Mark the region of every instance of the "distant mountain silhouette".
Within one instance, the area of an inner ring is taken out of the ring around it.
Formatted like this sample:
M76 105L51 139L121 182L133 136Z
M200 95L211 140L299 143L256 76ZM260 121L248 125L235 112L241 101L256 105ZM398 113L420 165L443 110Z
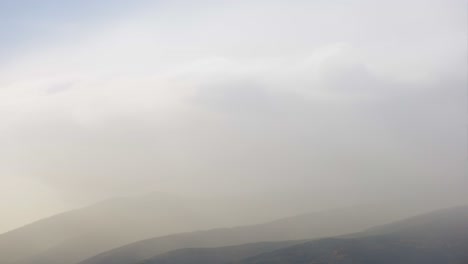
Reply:
M239 261L245 258L287 247L297 244L302 243L302 241L285 241L283 242L264 242L216 248L193 248L181 249L172 251L158 255L148 260L142 261L137 264L153 264L157 263L172 264L210 264L229 263Z
M276 241L309 239L314 238L335 236L360 231L379 224L390 222L408 215L407 211L390 207L356 207L337 210L332 210L301 215L267 223L233 228L226 228L195 232L178 234L150 239L127 245L98 255L82 262L79 264L134 264L162 253L183 248L218 247L238 245L242 244L267 241L271 242Z
M371 229L367 231L343 238L329 238L305 243L248 258L237 263L242 264L269 264L282 263L295 264L318 263L358 264L468 264L468 206L441 210ZM150 264L164 263L156 261Z
M176 233L264 222L278 217L273 202L269 204L249 197L243 201L237 197L202 197L178 196L155 193L150 195L112 199L95 205L53 216L0 235L0 264L74 264L102 252L144 239Z

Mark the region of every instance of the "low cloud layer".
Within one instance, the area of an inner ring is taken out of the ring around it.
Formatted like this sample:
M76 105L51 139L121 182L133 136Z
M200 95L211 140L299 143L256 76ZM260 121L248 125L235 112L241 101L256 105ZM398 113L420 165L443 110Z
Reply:
M402 199L463 199L467 185L467 84L466 18L464 1L404 1L380 2L364 1L240 1L235 3L203 1L197 4L182 1L154 3L142 1L129 8L118 5L103 18L86 17L87 10L77 10L73 19L60 17L47 21L47 37L36 37L43 30L33 24L46 21L43 14L24 21L22 36L0 45L0 54L6 54L0 62L0 190L6 197L0 207L8 216L4 228L73 206L113 196L153 191L223 194L240 194L261 192L308 193L310 198L336 205ZM93 11L106 13L90 3L84 3ZM31 12L27 6L14 12ZM24 214L28 206L39 208ZM68 7L62 2L53 4Z

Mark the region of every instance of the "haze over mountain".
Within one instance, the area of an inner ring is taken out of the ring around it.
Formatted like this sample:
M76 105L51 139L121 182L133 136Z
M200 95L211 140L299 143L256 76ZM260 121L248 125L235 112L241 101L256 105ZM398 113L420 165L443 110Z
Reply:
M363 206L312 213L287 218L257 225L244 226L178 234L141 241L118 248L98 255L80 263L81 264L130 264L137 263L158 254L173 250L187 248L227 246L256 242L294 240L308 239L348 234L404 217L415 213L414 208L395 207L389 206L382 207L376 206Z
M50 217L4 234L0 235L0 263L5 264L13 263L18 264L53 264L74 263L107 250L140 240L153 237L218 227L226 227L257 223L279 218L283 214L290 215L298 213L300 207L289 206L289 214L286 205L281 206L280 202L272 198L262 197L193 196L187 195L174 195L154 193L149 195L112 199L91 206ZM284 207L286 210L277 211L278 207ZM286 199L283 203L289 203Z
M357 264L392 264L396 263L409 264L463 264L468 263L468 206L460 207L441 210L372 229L367 232L361 233L352 238L327 238L263 254L238 262L245 264L269 264L282 263L295 264L318 263ZM165 263L156 261L154 262L148 261L152 264Z
M157 255L144 261L133 262L136 264L203 264L254 263L272 264L277 263L299 264L314 263L377 264L392 264L396 263L407 264L463 264L468 262L468 206L440 210L373 228L366 231L341 237L320 239L306 242L302 241L292 241L246 244L227 247L207 248L192 248L176 250Z
M279 196L245 197L173 195L154 193L149 195L113 199L80 209L50 217L4 234L0 235L0 262L7 264L51 264L76 263L97 255L84 263L104 263L115 264L132 262L127 260L142 260L163 252L190 247L213 246L224 246L255 242L293 240L339 235L358 231L376 225L381 224L413 214L420 205L361 206L297 215L301 211L307 210L307 204L289 199L279 200ZM281 218L283 214L295 216L272 221Z
M175 193L237 195L274 192L289 195L308 193L307 200L320 209L410 199L467 200L467 94L466 0L323 1L285 0L194 1L110 0L91 1L49 0L6 0L0 2L0 191L1 233L51 215L108 198L156 191Z
M76 264L81 261L137 261L179 249L185 254L209 254L204 251L186 252L187 248L231 246L259 242L257 252L278 245L272 242L343 235L430 209L447 207L468 202L468 47L467 0L235 0L79 0L0 0L0 264ZM387 248L387 240L377 235L376 240L355 240L358 253L373 243ZM348 242L334 239L320 242L327 249L338 243L347 248ZM241 246L233 257L249 253L251 248ZM381 207L369 212L367 205Z

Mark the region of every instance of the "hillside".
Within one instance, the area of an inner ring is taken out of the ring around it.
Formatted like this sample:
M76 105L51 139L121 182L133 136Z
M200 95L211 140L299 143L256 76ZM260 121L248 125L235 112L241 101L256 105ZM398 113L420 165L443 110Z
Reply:
M324 239L313 241L248 258L238 264L270 264L281 263L296 264L319 263L356 264L462 264L468 263L468 207L458 207L456 208L442 210L371 229L365 232L357 234L353 237Z
M177 250L159 255L137 264L225 264L231 263L244 264L272 264L279 263L298 264L321 263L358 264L463 264L468 263L468 207L458 207L440 210L384 225L343 237L328 238L305 242L294 241L271 243L260 243L218 248L194 248ZM240 260L244 255L245 259Z
M184 233L150 239L127 245L98 255L79 264L134 264L162 253L185 248L218 247L238 245L248 243L268 241L275 241L296 240L335 236L360 231L376 225L399 219L410 214L404 210L390 207L356 207L344 209L306 214L257 225L218 229L188 233Z
M158 255L150 259L141 262L138 264L210 264L229 263L239 261L246 258L264 253L291 246L303 242L299 241L287 241L283 242L265 242L249 244L245 244L237 246L233 246L216 248L193 248L181 249L172 251Z
M277 217L273 204L246 197L245 201L234 197L198 197L167 195L159 193L155 193L148 195L113 199L80 209L67 212L44 219L0 235L0 264L73 264L105 251L144 239L176 233L230 226L244 225L266 221Z

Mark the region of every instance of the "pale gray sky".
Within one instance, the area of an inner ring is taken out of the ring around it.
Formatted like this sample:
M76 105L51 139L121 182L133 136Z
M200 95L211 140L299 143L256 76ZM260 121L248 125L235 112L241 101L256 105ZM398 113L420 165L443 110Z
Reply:
M422 199L426 197L463 198L468 187L467 148L467 6L465 0L321 1L131 1L86 1L0 1L0 190L0 232L62 210L108 197L150 191L208 193L247 193L259 192L310 193L310 198L341 204L395 199L401 197Z

